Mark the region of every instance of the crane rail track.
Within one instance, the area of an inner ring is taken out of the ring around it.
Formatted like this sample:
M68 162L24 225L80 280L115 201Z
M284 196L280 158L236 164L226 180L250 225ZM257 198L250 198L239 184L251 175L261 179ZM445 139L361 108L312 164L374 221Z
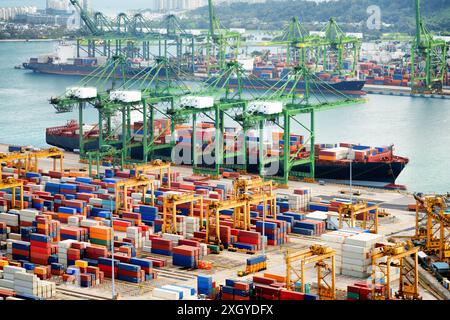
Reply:
M90 294L79 292L73 290L60 288L58 288L56 289L57 293L59 293L68 296L76 297L81 298L93 300L109 300L111 299L102 296Z
M439 300L446 300L446 297L442 295L439 291L435 290L429 283L425 277L419 271L419 277L418 281L420 286L426 290L432 295ZM404 262L408 267L412 267L411 263L406 259L405 258Z

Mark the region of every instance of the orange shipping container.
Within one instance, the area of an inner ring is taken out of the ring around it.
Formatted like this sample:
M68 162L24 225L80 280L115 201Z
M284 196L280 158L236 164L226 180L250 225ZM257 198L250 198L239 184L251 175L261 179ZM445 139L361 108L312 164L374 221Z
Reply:
M319 160L333 161L336 160L336 157L332 156L327 156L319 155Z
M270 273L264 273L264 278L273 279L277 281L277 282L281 282L282 283L286 282L286 277L284 276L279 275Z

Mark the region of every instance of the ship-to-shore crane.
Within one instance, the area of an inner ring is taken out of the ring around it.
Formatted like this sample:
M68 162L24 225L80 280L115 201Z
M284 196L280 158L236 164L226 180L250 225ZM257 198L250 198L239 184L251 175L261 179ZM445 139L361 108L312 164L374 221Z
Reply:
M416 25L415 38L412 44L411 53L411 85L412 93L442 93L444 81L447 70L447 58L448 44L443 40L435 39L426 27L420 12L420 0L415 0L415 21Z

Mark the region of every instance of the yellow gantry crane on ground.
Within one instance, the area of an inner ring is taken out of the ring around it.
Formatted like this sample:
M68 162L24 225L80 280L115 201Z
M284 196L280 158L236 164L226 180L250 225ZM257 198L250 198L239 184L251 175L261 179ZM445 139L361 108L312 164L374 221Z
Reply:
M429 254L436 254L442 262L450 259L450 216L446 214L445 209L447 206L445 196L435 195L428 195L420 197L414 194L416 201L416 220L414 240L424 240L423 251ZM421 215L421 208L424 210L423 214Z
M378 205L368 206L368 204L364 202L354 204L350 203L342 203L339 207L338 211L339 219L339 228L342 229L345 223L352 228L358 227L363 229L368 230L372 233L378 233L378 213L379 207Z
M335 275L335 252L332 248L316 244L313 244L310 248L291 253L288 249L285 256L286 268L286 288L290 290L294 290L296 282L300 281L300 291L305 293L305 265L312 263L315 263L315 267L317 268L317 294L321 300L336 300ZM297 262L300 262L300 270L297 272L297 267L293 265ZM295 277L291 277L292 271L295 275Z
M160 184L162 187L163 183L163 175L165 170L167 174L167 187L171 188L171 163L167 162L163 162L162 160L155 160L147 164L138 164L131 167L135 172L135 176L140 176L138 175L150 173L159 172L159 178Z
M0 190L9 189L13 190L12 191L12 196L11 205L13 209L16 208L16 188L19 187L20 189L20 204L19 208L20 210L24 209L24 198L23 181L19 181L14 179L15 178L8 177L8 178L1 180L0 181Z
M212 202L208 207L206 217L206 243L217 245L222 245L220 238L220 211L225 210L229 210L233 209L233 217L242 216L246 217L249 216L247 211L248 206L246 202L238 199L232 199L230 200L221 200Z
M263 213L264 219L267 215L267 203L269 206L269 213L276 219L276 196L273 192L273 183L271 180L265 181L258 176L247 178L240 178L233 181L233 192L234 190L233 198L242 202L242 203L246 202L247 209L241 212L236 212L233 216L233 227L244 230L250 230L250 211L251 205L256 205L263 204Z
M267 215L268 214L274 218L272 219L276 219L277 212L276 211L276 195L274 194L263 194L261 195L252 195L244 196L244 197L247 201L248 208L248 212L250 212L250 206L253 205L257 205L262 204L263 206L263 215L265 219Z
M0 180L2 176L2 168L1 163L13 163L13 166L19 170L19 178L23 172L21 170L28 171L29 163L29 157L27 153L17 152L13 152L11 153L0 153Z
M372 300L388 300L393 299L391 287L391 267L399 268L400 274L398 291L394 295L397 299L408 300L421 300L422 298L419 294L418 255L419 247L408 249L405 243L396 243L394 244L383 244L378 247L375 247L372 257ZM385 284L385 288L384 292L378 292L376 289L377 280L380 273L382 278L382 283ZM405 263L405 258L412 257L413 262L410 267L409 263Z
M250 178L244 179L246 178L239 178L233 181L234 195L236 198L243 194L251 193L254 194L261 194L265 193L271 195L273 194L273 184L272 180L265 181L258 176L255 176Z
M128 211L128 189L132 188L137 191L140 189L143 194L143 203L146 204L146 193L149 188L151 189L151 204L153 207L155 203L154 196L154 180L149 179L145 176L140 176L131 179L127 179L115 182L115 212L119 214L119 211ZM122 201L120 201L121 196L122 194Z
M58 149L58 148L53 147L48 149L28 153L29 169L32 171L38 172L39 168L38 164L38 160L44 158L49 158L53 159L53 171L57 171L57 167L56 163L58 159L59 161L59 171L63 173L63 166L64 152Z
M190 193L184 193L182 194L172 194L164 197L163 202L163 218L162 233L168 233L177 234L177 225L176 221L177 215L177 206L183 204L190 204L190 211L189 216L194 216L194 206L195 202L200 201L200 216L199 223L201 227L204 216L203 207L203 196Z

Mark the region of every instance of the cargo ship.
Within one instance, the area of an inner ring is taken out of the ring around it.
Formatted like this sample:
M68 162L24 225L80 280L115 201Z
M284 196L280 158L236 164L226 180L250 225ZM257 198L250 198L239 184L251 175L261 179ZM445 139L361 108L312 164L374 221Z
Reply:
M337 144L315 144L315 179L350 180L350 165L352 165L352 177L353 181L383 182L385 186L393 185L398 177L409 162L408 158L394 155L394 145L375 148L356 144L344 143ZM63 126L54 127L46 129L46 140L47 144L71 151L79 149L79 125L74 119ZM169 120L157 119L153 125L155 136L159 137L155 144L167 143L173 139L180 145L185 144L189 149L192 136L191 126L181 125L176 127L175 137L171 137ZM310 153L308 146L304 146L304 136L292 134L290 141L290 150L296 154L300 159L309 157ZM224 152L236 152L239 148L239 141L235 138L239 134L236 128L226 128L224 135ZM214 123L200 123L200 128L197 129L197 140L202 142L204 146L213 142L214 138ZM86 124L83 128L85 140L88 141L84 147L86 151L98 148L98 131L96 126ZM249 131L246 138L248 142L248 157L258 155L258 133ZM282 139L274 145L273 141L282 138L282 132L272 132L273 143L268 147L268 153L281 156L284 149ZM132 134L134 141L142 141L143 134L142 129L142 122L133 122L132 127ZM309 172L309 165L301 165L294 168L293 172L305 173ZM132 157L136 159L142 159L142 147L131 151ZM162 149L154 153L161 156L170 157L170 150ZM258 165L249 165L249 171L257 171ZM116 146L120 148L120 143Z
M87 76L94 73L101 74L103 68L107 68L107 58L103 56L95 57L74 57L72 45L61 45L57 46L56 53L52 54L42 55L34 58L30 58L28 62L23 63L23 69L45 74L62 75ZM241 84L243 88L260 90L279 89L287 84L287 90L291 89L292 83L287 76L292 67L275 59L273 60L262 62L258 59L252 58L238 59L246 71L247 75L242 78ZM356 95L363 95L367 93L362 90L366 81L348 77L343 75L333 74L321 71L314 74L317 81L312 81L310 90L323 92L330 91L338 91L349 94ZM138 76L143 77L147 76L145 70L155 72L152 68L152 62L137 58L132 59L127 59L125 70L125 76L129 78ZM206 65L202 62L197 62L193 69L189 70L183 70L182 74L187 74L193 79L200 81L207 80L208 82L216 80L219 75L213 76L208 75ZM305 82L299 81L296 86L295 90L301 92L305 90ZM166 72L173 73L172 76L177 76L173 70L165 70L163 67L159 72L159 76L166 76ZM116 73L110 75L118 78L124 77L121 68L117 68ZM231 78L229 82L229 87L237 87L238 83L237 78Z
M331 94L337 91L352 95L364 95L367 93L363 89L366 81L360 80L343 80L338 82L310 82L310 90L320 92L329 93ZM263 79L252 74L245 78L241 79L240 87L247 89L266 90L270 89L274 90L284 88L289 91L291 90L294 83L294 81L286 80L281 80L278 78ZM295 88L295 92L304 92L305 88L305 81L297 81ZM232 88L238 88L238 78L232 78L228 80L228 85ZM208 83L214 83L218 78L212 77L207 80ZM225 85L225 79L217 82L219 86Z

